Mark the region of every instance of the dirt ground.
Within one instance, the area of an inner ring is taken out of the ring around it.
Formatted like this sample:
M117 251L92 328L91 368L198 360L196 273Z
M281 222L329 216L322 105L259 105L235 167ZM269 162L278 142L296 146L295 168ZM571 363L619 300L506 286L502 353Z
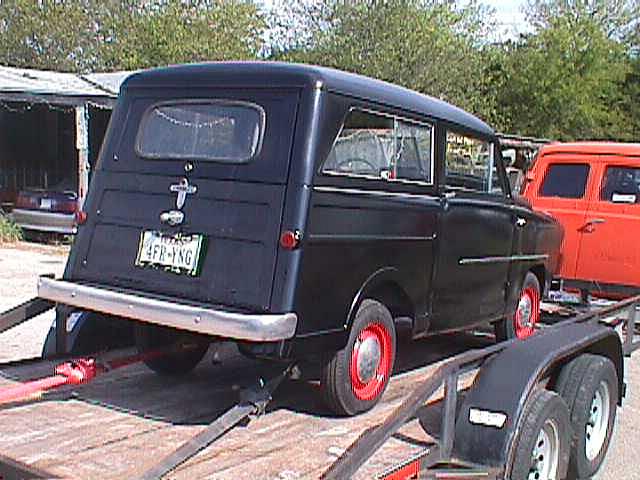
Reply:
M69 247L39 245L22 242L17 244L0 246L0 311L6 310L36 295L36 280L38 275L50 273L60 276L63 272ZM635 461L636 450L635 446L640 445L640 363L638 354L626 361L626 380L628 384L627 397L624 403L624 408L619 409L615 435L606 464L598 478L607 480L636 479L640 480ZM22 325L0 335L0 362L29 358L39 356L47 333L53 319L53 312L48 312Z

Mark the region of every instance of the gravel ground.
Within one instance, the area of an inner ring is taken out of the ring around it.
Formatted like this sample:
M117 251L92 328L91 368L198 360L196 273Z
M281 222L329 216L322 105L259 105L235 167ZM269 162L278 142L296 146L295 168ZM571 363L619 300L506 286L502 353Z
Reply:
M31 298L36 295L36 279L38 275L52 273L57 276L62 275L69 247L47 246L22 242L15 245L0 246L0 312ZM605 480L640 480L640 473L635 465L636 446L640 444L640 364L638 360L640 353L636 353L633 359L626 360L626 380L628 384L627 397L624 402L624 408L618 410L618 418L614 439L605 466L597 478ZM46 335L53 319L53 312L47 312L16 328L0 334L0 362L39 356Z
M37 292L36 281L38 275L52 273L59 277L64 269L69 247L51 246L21 242L17 244L0 246L0 311L4 311L34 297ZM47 333L54 318L53 311L49 311L0 335L0 362L39 356Z

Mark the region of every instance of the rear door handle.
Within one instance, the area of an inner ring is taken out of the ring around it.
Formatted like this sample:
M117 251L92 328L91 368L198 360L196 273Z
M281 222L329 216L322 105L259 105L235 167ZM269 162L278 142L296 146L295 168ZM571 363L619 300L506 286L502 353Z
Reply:
M588 221L586 225L591 225L602 224L606 223L606 220L602 218L595 218L588 220Z

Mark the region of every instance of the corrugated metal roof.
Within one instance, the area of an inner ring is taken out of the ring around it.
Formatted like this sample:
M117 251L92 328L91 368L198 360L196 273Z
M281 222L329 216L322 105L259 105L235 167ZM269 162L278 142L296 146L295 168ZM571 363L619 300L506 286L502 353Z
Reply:
M120 85L130 72L101 73L85 75L48 71L0 66L0 93L18 93L65 96L70 97L106 97L113 98L117 97Z

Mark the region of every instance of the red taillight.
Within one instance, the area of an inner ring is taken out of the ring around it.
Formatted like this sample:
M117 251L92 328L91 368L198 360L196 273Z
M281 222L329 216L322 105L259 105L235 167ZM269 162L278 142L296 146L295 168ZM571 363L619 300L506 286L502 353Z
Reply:
M280 244L282 248L289 250L293 250L298 246L300 237L300 233L296 231L296 232L288 230L282 233L280 239Z
M78 204L76 200L55 200L52 206L52 210L63 213L76 214L78 210Z
M82 225L86 223L87 219L87 213L84 211L80 210L76 212L75 213L75 221L77 225Z
M34 208L38 208L38 199L34 197L21 193L17 195L15 207L18 208L29 209Z

